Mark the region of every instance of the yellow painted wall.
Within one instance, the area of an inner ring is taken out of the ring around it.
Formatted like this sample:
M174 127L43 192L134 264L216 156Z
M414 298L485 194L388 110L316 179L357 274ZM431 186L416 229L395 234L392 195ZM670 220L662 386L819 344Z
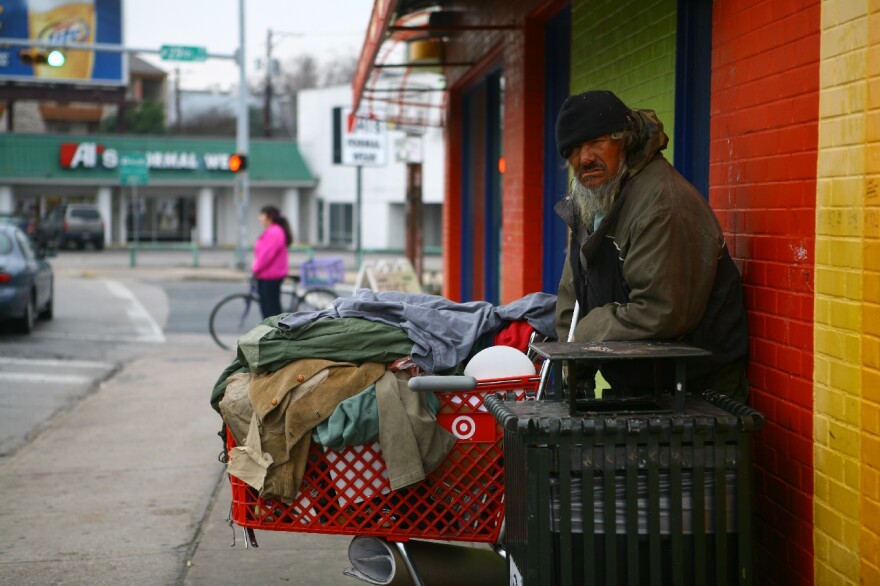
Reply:
M867 97L866 152L865 162L866 182L864 197L862 258L863 262L862 285L863 305L861 347L862 366L861 381L863 403L861 411L862 443L861 488L860 510L861 514L860 551L861 557L860 578L862 584L880 584L880 0L869 0L869 49L867 59Z
M815 315L815 382L814 457L815 461L814 532L816 584L880 584L880 488L880 317L880 218L880 0L829 0L822 2L821 36L819 152L817 173Z

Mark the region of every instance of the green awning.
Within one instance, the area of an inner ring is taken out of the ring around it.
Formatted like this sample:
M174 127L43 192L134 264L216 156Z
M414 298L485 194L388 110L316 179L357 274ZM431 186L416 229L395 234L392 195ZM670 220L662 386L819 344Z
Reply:
M181 185L204 186L232 185L235 175L226 168L227 157L235 152L235 141L231 139L185 138L149 136L79 135L44 135L0 134L0 183L55 184L118 184L118 161L120 153L147 153L151 185ZM316 182L294 142L273 140L251 140L249 147L249 180L253 186L312 187Z

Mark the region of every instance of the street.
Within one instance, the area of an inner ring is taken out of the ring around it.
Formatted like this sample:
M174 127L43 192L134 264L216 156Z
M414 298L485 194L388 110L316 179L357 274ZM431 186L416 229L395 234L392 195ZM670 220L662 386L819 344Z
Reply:
M50 260L55 270L55 319L39 322L33 334L25 337L0 327L0 565L0 584L239 584L285 582L308 585L340 584L350 580L342 577L349 538L258 532L259 549L246 549L237 528L235 548L227 518L230 490L217 456L222 447L217 434L222 420L209 406L210 388L233 355L215 346L207 332L208 313L216 300L247 287L242 275L227 267L231 252L221 251L194 270L172 254L156 253L147 266L129 269L123 251L65 252Z

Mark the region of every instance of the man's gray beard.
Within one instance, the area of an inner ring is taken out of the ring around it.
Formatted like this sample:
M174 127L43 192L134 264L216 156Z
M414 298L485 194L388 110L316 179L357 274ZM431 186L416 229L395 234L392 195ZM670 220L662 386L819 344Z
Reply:
M627 171L627 166L624 161L615 176L603 184L593 188L585 187L576 177L571 191L571 196L575 204L575 208L582 225L592 231L597 213L604 217L611 211L619 191L621 183Z

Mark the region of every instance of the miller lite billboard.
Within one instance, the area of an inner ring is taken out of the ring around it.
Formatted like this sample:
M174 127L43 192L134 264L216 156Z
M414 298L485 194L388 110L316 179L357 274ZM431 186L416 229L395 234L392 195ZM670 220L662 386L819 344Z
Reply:
M69 43L122 45L122 0L3 0L0 15L0 37L58 43ZM29 62L21 57L21 52L28 48L19 46L0 46L0 81L9 80L54 83L73 83L87 85L125 85L127 81L127 62L122 53L115 52L63 49L64 63L60 66Z

